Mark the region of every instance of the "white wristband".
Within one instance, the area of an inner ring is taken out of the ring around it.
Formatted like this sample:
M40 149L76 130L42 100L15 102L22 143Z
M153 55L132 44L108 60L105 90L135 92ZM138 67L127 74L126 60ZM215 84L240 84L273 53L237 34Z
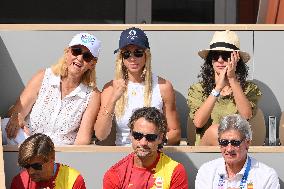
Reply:
M215 97L219 97L220 96L220 92L214 89L211 91L211 95Z

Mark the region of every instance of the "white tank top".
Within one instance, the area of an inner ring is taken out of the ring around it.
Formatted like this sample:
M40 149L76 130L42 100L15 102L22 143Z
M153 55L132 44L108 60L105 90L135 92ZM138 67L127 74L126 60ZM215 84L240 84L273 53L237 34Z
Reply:
M126 107L124 115L123 115L119 118L120 119L116 118L117 129L116 127L116 145L121 146L127 146L131 144L131 141L129 136L130 132L128 125L127 125L132 114L136 109L144 107L144 87L145 89L144 83L134 83L130 81L128 83L128 106ZM152 79L153 77L152 98L151 105L152 107L156 107L158 109L162 112L163 107L163 103L162 99L158 82L158 76L157 76L153 74Z
M32 108L31 113L27 116L26 121L31 134L42 133L50 136L54 143L57 145L73 144L76 138L79 127L81 122L82 116L86 109L92 92L92 88L85 85L81 83L80 85L69 94L62 99L61 100L60 81L60 77L53 74L52 70L49 67L45 72L45 73L37 99L35 103Z

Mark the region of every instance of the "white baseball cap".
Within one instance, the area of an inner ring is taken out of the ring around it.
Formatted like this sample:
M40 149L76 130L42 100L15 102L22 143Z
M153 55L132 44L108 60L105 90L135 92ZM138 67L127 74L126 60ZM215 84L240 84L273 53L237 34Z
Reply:
M90 52L91 52L93 56L98 58L100 50L101 50L101 41L98 40L95 36L88 33L79 33L74 36L69 44L69 47L76 45L82 45L88 48Z

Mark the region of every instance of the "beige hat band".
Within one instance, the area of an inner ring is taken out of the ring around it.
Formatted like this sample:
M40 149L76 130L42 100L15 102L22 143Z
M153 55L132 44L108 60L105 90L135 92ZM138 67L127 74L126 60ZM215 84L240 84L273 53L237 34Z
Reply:
M239 50L239 48L232 44L224 42L218 42L214 43L210 45L210 49L212 49L220 47L228 48L234 50Z

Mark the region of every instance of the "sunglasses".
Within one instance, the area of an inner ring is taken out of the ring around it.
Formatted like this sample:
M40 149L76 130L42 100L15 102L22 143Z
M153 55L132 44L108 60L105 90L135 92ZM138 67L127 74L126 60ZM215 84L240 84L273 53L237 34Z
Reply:
M42 170L42 168L43 164L37 163L33 163L35 164L27 164L23 167L26 169L29 169L31 167L35 170Z
M231 57L231 52L229 51L213 51L209 53L211 54L210 55L212 59L213 60L217 61L219 59L220 55L224 61L227 61L229 57L230 59Z
M148 142L154 142L158 137L158 135L156 134L146 134L144 135L143 133L132 131L132 135L134 139L140 141L144 136L145 138Z
M230 144L235 147L239 147L240 145L243 141L244 140L233 140L219 139L219 145L223 147L225 147L229 145Z
M90 61L97 59L89 52L83 52L82 48L78 46L72 46L71 48L71 52L73 56L77 56L81 55L83 56L83 60L87 62L92 62Z
M128 59L131 55L132 53L135 57L139 58L143 56L144 54L144 50L140 49L136 49L133 53L130 51L125 51L121 53L123 58L124 59Z

